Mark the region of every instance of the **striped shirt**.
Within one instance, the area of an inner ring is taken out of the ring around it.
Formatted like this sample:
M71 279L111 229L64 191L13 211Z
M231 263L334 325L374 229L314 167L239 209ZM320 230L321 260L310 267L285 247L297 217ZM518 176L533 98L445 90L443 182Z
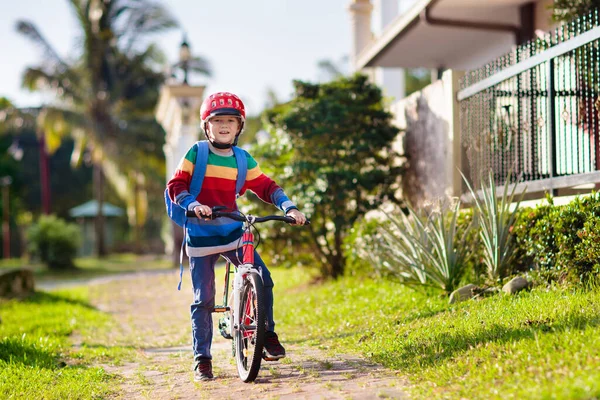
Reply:
M192 147L181 160L174 174L167 184L168 192L172 201L184 208L191 209L200 204L212 207L217 206L225 206L229 210L237 210L236 195L237 162L233 154L224 156L209 150L207 167L200 194L195 198L189 193L197 152L196 145ZM190 218L187 225L187 239L186 244L188 256L194 257L207 255L235 249L242 234L242 223L227 218L223 218L207 221ZM247 161L247 176L240 195L250 190L265 202L273 204L285 212L296 207L274 181L262 172L257 162L248 152L244 151Z

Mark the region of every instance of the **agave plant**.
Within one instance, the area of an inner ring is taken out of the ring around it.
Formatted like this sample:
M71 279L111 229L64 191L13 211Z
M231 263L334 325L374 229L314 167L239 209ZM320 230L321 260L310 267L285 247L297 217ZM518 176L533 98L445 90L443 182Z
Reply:
M497 198L496 187L493 172L490 171L487 179L481 179L482 185L479 196L463 174L463 178L473 198L476 210L476 220L479 226L479 235L484 245L484 260L489 278L494 282L503 280L510 271L510 265L516 248L511 229L516 220L519 206L525 193L525 189L515 202L516 183L509 194L509 179L506 180L501 198Z
M387 268L389 272L398 277L403 283L439 287L449 294L457 287L465 269L465 261L469 246L466 238L470 229L470 224L459 237L457 233L457 218L460 212L460 201L446 207L440 200L440 208L426 214L416 211L412 207L407 207L408 213L398 212L387 213L390 224L380 226L382 238L379 244L383 267Z

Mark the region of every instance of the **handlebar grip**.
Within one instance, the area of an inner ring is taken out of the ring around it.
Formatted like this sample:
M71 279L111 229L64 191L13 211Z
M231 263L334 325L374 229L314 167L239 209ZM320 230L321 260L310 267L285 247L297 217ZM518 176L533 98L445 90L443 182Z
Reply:
M201 214L202 219L203 218L208 218L212 219L216 218L220 216L219 212L227 209L227 207L225 206L215 206L213 207L212 208L212 214L210 217L203 214ZM189 217L197 217L196 213L192 210L186 210L186 216Z
M189 217L193 218L197 218L197 217L196 213L192 210L187 210L186 212L186 216ZM201 217L204 218L208 218L213 219L217 217L218 212L213 211L213 214L210 216L206 216L203 214L201 214Z
M192 210L186 210L186 216L189 217L197 217L196 213Z
M289 218L289 221L285 221L291 224L292 223L296 221L293 217L286 216L286 218ZM310 225L310 220L307 218L305 221L304 226L309 225Z

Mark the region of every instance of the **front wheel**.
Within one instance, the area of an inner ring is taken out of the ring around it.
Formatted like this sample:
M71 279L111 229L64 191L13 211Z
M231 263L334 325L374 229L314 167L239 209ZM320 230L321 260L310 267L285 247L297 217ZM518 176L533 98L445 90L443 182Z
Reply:
M243 281L241 292L239 307L239 320L235 321L234 330L234 336L235 356L239 375L241 380L245 382L250 382L254 381L258 374L262 358L266 327L266 314L264 300L264 292L262 279L257 272L251 272L246 275Z

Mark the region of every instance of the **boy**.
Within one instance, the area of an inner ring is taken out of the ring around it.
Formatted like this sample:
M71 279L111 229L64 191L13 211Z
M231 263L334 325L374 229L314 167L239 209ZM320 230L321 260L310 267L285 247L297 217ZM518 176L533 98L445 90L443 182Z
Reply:
M201 108L202 127L209 143L209 155L207 167L200 194L195 199L189 191L196 158L196 147L192 147L182 159L176 171L167 184L169 196L173 202L188 210L193 210L198 217L212 215L212 206L226 206L228 210L235 210L237 166L232 147L237 145L238 138L243 129L245 118L245 107L239 96L226 92L218 92L206 97ZM210 352L213 332L212 315L215 293L215 283L214 266L221 254L233 263L238 263L237 248L242 232L240 223L224 217L213 221L188 222L186 248L190 261L190 268L194 298L191 308L192 331L196 381L213 379L211 356ZM289 199L281 188L271 179L262 173L257 162L245 151L247 162L247 176L240 195L249 189L265 202L273 204L296 220L296 225L304 225L306 218ZM285 357L285 351L274 331L272 281L270 274L259 255L255 252L255 262L261 266L264 285L267 310L267 329L265 349L268 360L276 360Z

